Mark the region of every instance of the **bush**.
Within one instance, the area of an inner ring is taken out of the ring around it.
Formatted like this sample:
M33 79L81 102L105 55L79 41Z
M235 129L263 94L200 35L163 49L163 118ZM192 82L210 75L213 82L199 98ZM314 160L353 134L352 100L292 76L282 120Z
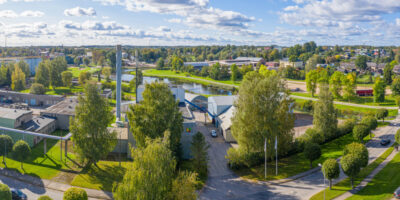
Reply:
M35 94L42 95L46 93L46 88L41 84L37 83L33 83L30 89L30 93L33 94Z
M70 188L66 191L65 192L63 198L63 200L88 200L88 198L87 194L85 190L80 188Z
M343 151L343 155L352 154L353 154L359 159L359 163L361 167L365 167L368 165L369 157L369 153L367 149L364 144L354 142L353 143L346 145Z
M11 200L12 198L11 192L10 188L6 185L4 184L0 184L0 199L3 200Z
M377 128L378 124L378 123L375 117L371 116L367 116L365 117L361 120L362 125L363 124L366 125L369 129L370 130L375 130Z
M305 133L303 137L304 137L305 141L305 142L309 142L318 144L322 144L325 140L323 133L321 131L314 128L308 128Z
M338 136L342 136L352 132L354 127L356 124L357 120L355 118L351 118L346 120L342 123L338 125Z
M17 161L21 162L21 168L23 168L23 161L28 158L31 153L31 150L29 146L25 141L21 140L20 140L16 142L13 147L13 156Z
M354 126L353 131L353 137L356 141L361 142L363 142L363 138L368 135L370 131L368 127L366 125L362 124L358 124Z
M246 152L240 149L239 149L232 148L228 149L226 158L228 159L228 163L231 168L235 169L239 169L245 167L249 168L260 164L264 161L264 156L263 152Z
M53 200L53 199L46 195L42 196L41 196L37 199L40 200Z
M310 168L312 168L312 162L317 159L321 156L321 149L319 145L315 143L306 143L304 149L304 154L306 158L310 161Z
M386 109L379 109L376 113L376 118L378 119L382 119L384 122L384 120L388 115L388 110Z
M400 96L396 96L395 99L396 104L399 108L400 106Z

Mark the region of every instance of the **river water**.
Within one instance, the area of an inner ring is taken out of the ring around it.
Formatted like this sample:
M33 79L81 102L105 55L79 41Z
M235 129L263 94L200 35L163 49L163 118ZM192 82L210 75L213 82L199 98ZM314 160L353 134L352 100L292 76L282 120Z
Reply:
M178 79L164 78L154 77L150 77L144 76L143 78L143 82L146 83L151 83L157 81L162 81L168 84L179 86L180 86L187 91L194 93L200 94L211 95L232 95L235 89L232 86L232 88L213 85L206 85L195 83L193 83L189 81L183 81ZM128 82L134 78L136 76L129 74L122 74L122 81L124 82Z

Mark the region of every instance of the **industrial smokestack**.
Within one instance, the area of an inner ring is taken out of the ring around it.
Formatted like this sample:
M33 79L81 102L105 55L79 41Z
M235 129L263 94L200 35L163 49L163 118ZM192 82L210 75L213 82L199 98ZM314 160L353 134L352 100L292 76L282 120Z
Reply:
M121 87L122 65L122 54L121 45L117 45L116 50L116 89L116 115L117 121L120 121L121 119Z

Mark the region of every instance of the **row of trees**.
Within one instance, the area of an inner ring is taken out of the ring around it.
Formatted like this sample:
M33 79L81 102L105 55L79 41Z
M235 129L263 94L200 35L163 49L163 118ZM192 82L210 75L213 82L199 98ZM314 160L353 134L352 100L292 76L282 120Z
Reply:
M14 143L11 137L7 135L0 135L0 145L1 143L2 147L0 150L0 155L3 156L3 162L6 167L7 167L6 163L6 159L5 159L8 154L11 153L13 158L20 162L21 162L21 169L23 169L23 162L30 156L31 152L31 150L29 146L24 140L20 140Z
M85 190L80 188L69 188L69 189L65 191L63 196L63 200L88 200L88 196ZM14 198L10 189L7 185L3 184L0 184L0 199L5 200L11 200ZM36 200L53 200L53 199L46 195L42 195Z

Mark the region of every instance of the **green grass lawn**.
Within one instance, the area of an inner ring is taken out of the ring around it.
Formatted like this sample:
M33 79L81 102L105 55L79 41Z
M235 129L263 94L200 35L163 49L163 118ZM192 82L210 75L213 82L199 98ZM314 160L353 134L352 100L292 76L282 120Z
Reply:
M70 88L62 86L63 87L57 87L53 90L54 89L50 88L47 89L45 94L48 95L66 95L68 96L73 95L77 93L83 92L83 88L80 86L73 86ZM29 93L30 91L30 89L27 89L19 92L25 93Z
M74 168L73 164L69 159L65 160L64 151L63 152L63 161L60 161L60 154L61 156L60 147L59 141L47 139L47 147L48 151L47 155L44 155L44 148L43 141L38 144L32 148L32 153L27 160L23 163L23 170L20 166L20 163L12 158L6 158L7 169L19 171L18 172L45 179L50 179L56 176L60 171L65 170L70 170ZM68 153L69 158L75 159L75 154ZM0 167L3 168L5 167L3 163L0 163ZM11 157L11 155L8 156Z
M184 80L187 80L191 82L194 82L206 85L208 85L213 84L207 81L209 81L226 84L233 85L231 86L236 87L240 85L241 81L239 80L234 82L230 80L215 80L208 77L204 77L193 75L187 73L177 72L169 70L162 70L150 69L148 70L144 70L143 73L144 76L164 77L169 78L176 78ZM198 80L198 79L202 79L203 80ZM197 79L192 79L195 78Z
M354 183L355 187L357 185L367 176L380 164L391 154L394 149L395 148L391 147L387 150L379 157L373 162L366 167L362 169L356 178L355 177ZM346 178L332 186L332 190L329 190L329 188L325 189L325 195L326 199L333 199L341 195L350 190L351 190L351 183L349 178ZM323 190L311 197L310 200L318 200L323 199L324 194L324 190ZM399 173L395 173L393 170L391 176L399 175ZM383 187L385 187L380 185L376 188ZM400 176L398 176L398 181L400 181ZM383 199L381 198L371 198L374 199ZM397 169L398 170L400 166L398 164ZM392 177L388 177L387 181L389 179ZM365 198L360 198L363 199Z
M130 162L122 162L120 168L119 162L113 161L100 161L98 164L99 168L93 165L89 168L91 169L84 170L79 174L75 176L71 183L71 185L75 186L108 191L112 191L113 186L114 182L121 182L126 171L127 167Z
M377 109L371 108L367 108L351 106L346 105L334 104L335 108L339 110L343 115L351 115L366 114L373 113L377 111ZM392 118L397 116L398 114L398 110L396 109L391 109L387 111L389 111L388 118ZM295 102L300 103L307 101L307 100L295 98L291 98L295 100Z
M349 200L373 200L377 199L381 200L392 199L394 190L400 186L400 172L399 174L400 166L400 153L396 153L398 154L372 179L372 181L367 184L367 186L357 193L349 198Z
M281 179L293 176L300 173L310 170L310 163L305 157L303 153L298 153L286 158L279 159L278 165L279 173L276 177L275 172L275 162L273 161L268 163L267 167L268 175L267 180L272 180ZM338 158L343 155L343 148L354 141L352 134L348 134L346 135L322 145L321 146L322 155L319 159L313 162L313 168L317 166L319 163L323 163L326 159L331 158ZM264 180L264 165L262 165L246 169L235 170L236 173L241 176L248 179L259 180Z
M93 74L94 72L98 72L100 69L101 68L87 67L82 68L74 67L69 67L67 70L72 72L74 78L78 78L80 73L84 71L87 72L89 72Z
M385 100L384 102L376 103L374 102L373 97L357 97L349 101L342 99L335 99L335 101L339 101L344 102L358 104L362 105L379 106L395 107L397 106L395 100L395 98L390 95L386 95L388 96L385 96ZM306 92L306 93L297 92L293 92L290 94L297 96L308 97L312 97L311 93ZM315 93L314 98L318 98L318 95L316 94Z

